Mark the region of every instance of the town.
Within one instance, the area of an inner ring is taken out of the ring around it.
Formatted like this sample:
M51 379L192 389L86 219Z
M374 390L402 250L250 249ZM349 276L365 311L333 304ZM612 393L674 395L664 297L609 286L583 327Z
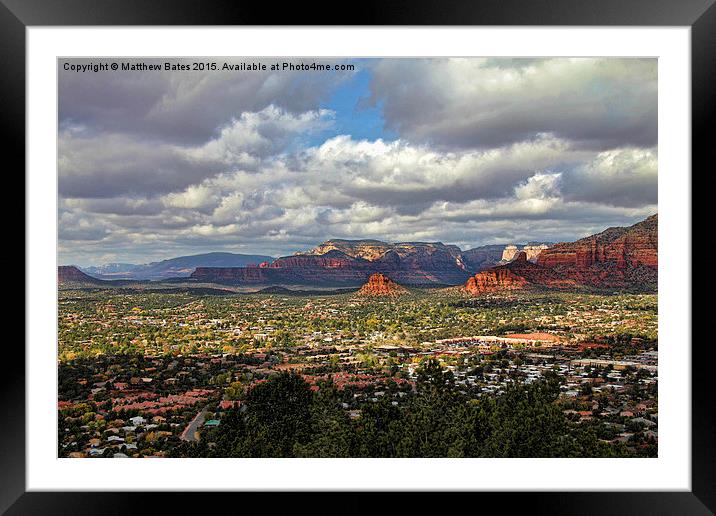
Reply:
M273 293L210 295L190 292L89 288L59 290L58 449L59 457L153 457L214 456L223 429L249 408L252 393L281 375L301 378L315 398L330 390L333 402L359 434L376 405L401 410L415 401L426 364L432 364L450 376L451 388L465 403L478 404L506 396L514 386L529 387L551 382L556 388L553 403L567 428L591 432L602 455L656 457L658 444L657 296L653 294L540 292L511 292L471 298L455 289L413 289L401 298L368 298L349 292L311 294Z

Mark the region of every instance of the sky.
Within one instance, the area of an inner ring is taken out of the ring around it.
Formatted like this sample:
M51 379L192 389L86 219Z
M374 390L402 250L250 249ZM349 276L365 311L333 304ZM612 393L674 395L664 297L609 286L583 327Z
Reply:
M216 251L282 256L309 249L330 238L369 238L387 241L439 241L466 249L488 244L536 241L570 241L616 226L631 225L657 212L657 63L656 59L590 58L518 59L478 58L317 60L304 58L294 62L350 65L347 70L270 71L118 71L80 72L65 69L64 64L87 64L94 60L74 59L59 62L58 193L59 263L86 266L113 262L146 263L176 256ZM142 59L133 62L190 64L193 60ZM201 58L203 62L247 63L251 59ZM286 59L253 60L268 65Z

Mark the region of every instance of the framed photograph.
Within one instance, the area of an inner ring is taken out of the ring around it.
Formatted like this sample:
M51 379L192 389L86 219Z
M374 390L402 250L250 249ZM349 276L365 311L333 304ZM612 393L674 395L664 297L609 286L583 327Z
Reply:
M2 426L0 508L8 513L117 513L166 506L177 492L197 491L179 510L200 511L220 493L348 491L360 512L359 491L460 491L517 501L527 510L550 513L712 514L716 505L709 377L711 350L692 337L692 169L714 155L704 130L714 114L713 92L716 9L712 0L600 2L457 2L364 7L347 25L328 16L219 3L64 2L1 0L0 13L8 150L26 176L26 331L24 351L11 347L2 398L12 422Z

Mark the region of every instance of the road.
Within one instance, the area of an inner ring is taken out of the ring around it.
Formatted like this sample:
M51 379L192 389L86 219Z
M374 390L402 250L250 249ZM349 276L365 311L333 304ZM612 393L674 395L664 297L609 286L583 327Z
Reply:
M181 435L181 439L187 441L198 441L198 438L196 437L196 433L203 423L204 423L206 414L208 412L208 408L204 407L195 417L184 430Z

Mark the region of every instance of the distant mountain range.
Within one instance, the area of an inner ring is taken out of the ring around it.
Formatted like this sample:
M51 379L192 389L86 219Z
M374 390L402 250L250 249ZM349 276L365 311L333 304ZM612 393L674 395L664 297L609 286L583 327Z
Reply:
M609 228L601 233L570 243L553 244L542 242L514 245L489 245L463 251L459 247L438 242L407 242L389 243L377 240L356 240L334 239L326 241L310 250L274 259L270 256L214 253L180 257L144 265L116 264L85 268L61 267L57 274L60 282L95 284L101 280L154 280L264 288L294 286L316 288L359 287L369 282L369 278L376 273L373 282L375 287L395 284L409 286L464 286L465 290L474 294L514 288L547 287L647 288L655 290L657 281L658 219L655 215L630 227Z
M76 283L97 284L101 284L105 283L104 281L87 275L75 266L70 265L68 266L58 266L58 284Z
M478 293L511 288L538 286L550 288L592 287L656 289L658 238L658 219L655 215L629 228L610 228L601 233L570 243L555 244L534 242L524 245L493 245L462 251L457 246L434 242L412 242L388 243L376 240L329 240L308 251L280 258L256 267L228 268L198 267L191 275L192 279L205 283L216 283L240 286L299 285L312 286L354 286L366 284L372 274L379 273L399 285L416 286L465 285L466 290Z
M83 267L78 268L83 272L97 279L107 279L159 280L168 278L187 277L198 267L244 267L272 261L273 257L265 255L249 255L224 252L213 252L209 253L187 256L183 256L152 263L139 265L123 263L114 263L98 266Z
M105 276L113 276L126 274L140 266L135 264L123 263L109 263L104 265L96 266L83 267L79 269L88 274L96 277Z
M258 267L230 268L198 267L190 277L201 282L221 283L231 285L289 285L346 287L359 286L366 282L371 274L378 272L385 274L396 282L408 285L455 285L463 282L470 276L470 270L461 259L461 251L457 246L440 243L414 242L390 243L372 240L330 240L309 251L278 258L270 263L266 263Z

